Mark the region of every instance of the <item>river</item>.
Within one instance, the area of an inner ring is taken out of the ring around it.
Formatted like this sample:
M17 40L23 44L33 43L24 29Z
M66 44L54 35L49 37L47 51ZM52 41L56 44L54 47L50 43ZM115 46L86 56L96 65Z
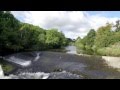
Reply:
M68 51L65 53L73 54L77 54L76 49L76 47L74 46L68 46L64 48Z
M16 75L20 78L30 78L34 76L36 77L34 78L40 78L41 76L42 75L48 78L49 79L86 79L120 79L120 72L116 69L109 66L104 62L106 61L101 58L103 57L99 57L91 56L90 57L82 56L77 55L76 51L76 47L74 46L69 46L65 48L67 51L66 53L60 52L43 51L27 52L19 53L6 56L5 59L7 61L10 63L14 64L19 69L9 74L11 75L12 73L12 77L17 77L13 75ZM41 71L42 73L42 74L40 73Z
M120 69L120 57L116 57L108 56L102 56L102 59L104 59L106 63L110 66L114 68ZM67 46L65 49L68 51L66 53L79 55L90 56L92 55L82 54L77 54L76 49L76 47L74 46ZM118 71L119 71L119 70L118 69Z

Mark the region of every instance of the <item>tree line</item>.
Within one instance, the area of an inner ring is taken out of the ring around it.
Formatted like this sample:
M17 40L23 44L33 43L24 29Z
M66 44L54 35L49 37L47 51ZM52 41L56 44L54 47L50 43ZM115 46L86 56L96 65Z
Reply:
M0 11L0 51L16 51L33 50L42 50L51 49L60 48L66 46L68 44L68 40L62 32L60 32L56 29L52 29L48 30L41 28L41 27L26 23L21 22L12 15L10 11Z
M75 44L77 48L77 52L80 53L95 55L100 55L115 56L120 56L120 20L118 20L115 25L111 23L106 23L106 25L99 27L97 30L91 29L85 37L83 38L78 37L76 40Z

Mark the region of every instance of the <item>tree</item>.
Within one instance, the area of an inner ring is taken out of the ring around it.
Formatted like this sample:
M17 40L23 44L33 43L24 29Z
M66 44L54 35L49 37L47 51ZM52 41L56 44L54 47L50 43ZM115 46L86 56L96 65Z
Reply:
M47 30L46 33L46 44L47 44L49 48L59 48L65 45L66 41L64 34L61 32L59 32L55 29L50 29L52 30Z
M117 28L115 30L116 32L120 31L120 20L117 20L116 23L117 24L113 26Z
M17 42L18 37L17 37L19 25L20 22L9 12L5 12L1 11L0 14L0 40L2 44L2 48L5 49L11 49L15 50L19 49L18 44L17 46L18 42L17 44L18 40Z
M111 24L107 24L106 26L103 26L98 29L96 34L95 45L95 46L99 48L104 47L105 47L109 46L112 42L112 40L113 34L111 30L112 26Z
M88 33L86 37L86 45L90 46L91 48L94 44L94 42L96 33L94 29L91 29Z
M20 34L21 44L24 48L25 49L30 49L39 50L40 48L40 51L43 47L44 49L45 39L45 30L37 26L31 25L32 24L23 23L21 27L19 32L20 32L19 36Z

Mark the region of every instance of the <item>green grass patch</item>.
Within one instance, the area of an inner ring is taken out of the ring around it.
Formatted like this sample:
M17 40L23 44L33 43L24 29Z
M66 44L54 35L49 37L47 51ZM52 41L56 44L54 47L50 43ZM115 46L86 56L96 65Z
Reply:
M116 56L116 57L120 56L120 42L118 43L117 43L113 45L111 45L108 47L101 48L97 50L97 52L99 55L110 56Z
M14 68L14 66L6 62L1 59L0 60L0 65L1 65L4 72L4 73L8 73L12 71Z

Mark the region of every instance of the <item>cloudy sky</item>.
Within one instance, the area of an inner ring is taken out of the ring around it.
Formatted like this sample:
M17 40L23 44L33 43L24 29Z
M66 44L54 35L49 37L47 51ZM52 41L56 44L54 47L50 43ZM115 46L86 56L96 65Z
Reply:
M62 31L65 35L66 37L74 39L78 37L78 36L83 37L88 33L91 28L96 29L101 26L106 24L107 22L114 23L115 23L116 20L120 19L120 12L118 11L12 11L12 14L18 19L23 22L32 24L37 25L43 28L48 29L52 28L56 28L60 31Z

